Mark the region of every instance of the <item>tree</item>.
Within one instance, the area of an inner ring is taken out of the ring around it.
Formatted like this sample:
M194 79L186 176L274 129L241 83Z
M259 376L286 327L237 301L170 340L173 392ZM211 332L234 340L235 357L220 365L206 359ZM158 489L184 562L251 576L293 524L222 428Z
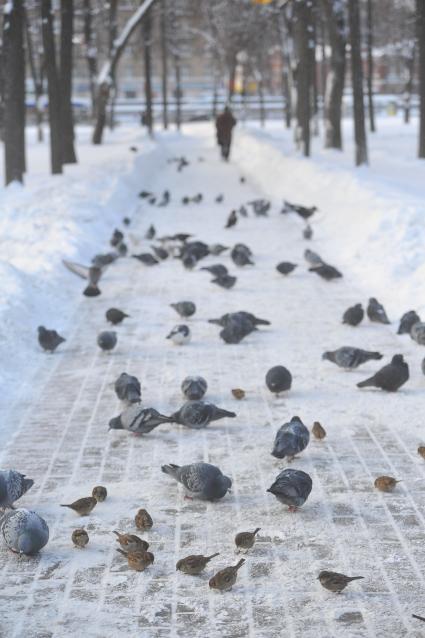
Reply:
M42 35L43 39L44 55L46 66L46 72L48 84L50 138L51 164L52 175L62 173L62 130L60 86L56 63L56 57L51 0L41 0Z
M161 0L160 9L160 27L161 49L161 77L162 99L162 116L164 129L168 129L168 53L166 33L167 29L166 27L167 13L167 0Z
M43 87L43 70L44 62L38 44L39 36L37 23L31 25L28 18L26 10L24 13L27 50L27 55L33 82L35 101L35 110L37 130L37 138L40 143L44 140L43 127L43 107L42 103ZM36 44L34 47L33 38L34 31L36 36Z
M348 0L348 6L351 53L351 66L353 97L354 130L355 134L355 160L356 166L368 163L367 141L366 138L364 105L362 64L361 55L361 40L359 0Z
M342 149L341 119L342 111L342 104L345 76L346 43L345 32L345 24L344 7L342 3L336 3L331 0L322 0L322 5L326 18L330 48L329 68L326 79L326 85L324 109L325 111L325 147L329 148Z
M84 36L85 52L88 70L93 118L96 113L96 99L97 95L96 90L97 64L97 50L95 43L92 23L93 13L91 4L91 0L84 0L83 8L84 28Z
M22 0L11 0L4 11L3 34L4 103L4 137L5 159L5 181L6 185L15 180L23 183L23 175L25 171L25 63L24 40L24 9Z
M145 13L145 18L142 23L143 42L144 54L145 86L145 112L146 124L149 133L152 137L153 131L153 119L152 96L152 65L151 56L152 34L152 17L151 8Z
M61 120L62 144L62 162L65 164L71 164L77 162L74 146L74 127L72 101L72 85L73 61L72 51L74 4L74 0L61 0L61 27L60 50L60 98L61 102L60 106Z
M367 0L367 49L368 71L367 79L368 97L368 109L370 129L371 133L376 131L373 97L373 76L374 72L373 57L373 23L372 0Z
M418 50L419 89L420 107L419 145L418 156L420 158L425 158L425 4L424 0L416 0L416 10Z
M297 97L296 104L297 128L296 136L297 142L301 144L304 156L310 156L310 129L311 107L311 93L313 69L312 68L312 58L310 49L311 43L311 36L312 12L313 4L312 0L295 0L294 5L294 36L296 51L296 78L295 76Z

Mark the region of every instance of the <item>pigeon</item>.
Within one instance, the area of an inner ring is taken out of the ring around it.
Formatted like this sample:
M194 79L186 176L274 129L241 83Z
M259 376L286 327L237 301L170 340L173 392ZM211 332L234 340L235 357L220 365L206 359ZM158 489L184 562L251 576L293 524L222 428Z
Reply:
M245 218L248 217L248 211L246 207L247 206L242 205L238 210L239 215L240 215Z
M313 266L309 268L309 271L318 274L319 276L327 281L330 281L334 279L342 277L342 273L332 266L323 262L321 265Z
M215 202L218 203L222 203L224 199L224 195L223 194L219 194L215 199Z
M120 230L116 229L115 229L112 236L110 241L110 245L113 247L117 247L124 239L124 235L123 234Z
M106 316L107 321L114 325L117 325L121 323L124 319L129 317L129 315L119 309L115 308L111 308L106 311L105 317Z
M283 275L287 275L297 268L297 265L290 262L281 262L276 266L276 270Z
M291 203L287 201L284 201L284 207L281 212L283 213L292 212L296 213L305 220L309 219L318 209L316 206L308 207L296 204Z
M182 261L183 265L186 269L191 270L197 265L198 260L195 255L191 253L187 253L182 257Z
M230 213L225 226L226 229L235 226L238 220L237 214L236 210L232 210Z
M62 504L61 507L66 507L74 510L77 514L81 516L85 516L89 514L93 510L97 503L97 498L90 496L92 497L85 497L81 498L70 504Z
M112 331L102 331L97 338L97 343L100 348L104 351L110 351L114 349L117 343L117 336L116 332Z
M339 367L346 369L354 369L368 361L373 360L379 360L383 358L382 354L378 352L364 350L359 348L351 347L342 347L334 351L328 351L323 353L322 358L336 364Z
M208 402L205 402L201 400L192 400L186 402L178 411L172 414L170 418L177 423L193 429L202 429L208 426L210 422L218 420L226 417L233 418L237 416L234 412L229 411L220 408Z
M304 252L304 257L309 264L314 267L324 264L323 260L322 259L318 254L313 251L307 248Z
M133 404L125 410L117 417L112 418L109 422L109 429L123 429L138 435L147 434L160 425L164 423L171 423L176 422L174 418L163 415L153 408L143 408L137 404Z
M93 257L91 261L94 266L100 267L102 268L114 262L118 257L117 253L111 252L110 253L102 254L98 254Z
M361 304L359 303L350 307L344 312L342 320L342 324L347 324L354 327L360 324L364 317L364 310Z
M221 470L217 467L208 463L200 462L183 466L179 466L174 464L163 465L161 468L164 473L169 475L184 486L187 498L197 498L203 500L213 501L224 497L231 487L232 483L230 478L222 474Z
M282 503L288 505L290 511L294 511L305 503L312 489L312 479L308 474L300 470L290 469L285 469L276 477L275 481L267 491L271 493Z
M138 572L142 572L143 571L154 562L154 556L151 552L141 551L127 552L121 549L117 549L118 552L124 555L127 559L129 568Z
M183 318L187 318L194 315L196 311L196 306L193 302L189 301L180 301L182 302L173 303L169 305Z
M152 245L151 248L155 255L158 259L163 261L169 257L169 253L165 248Z
M229 319L224 327L219 334L225 343L232 344L238 344L248 335L257 330L256 325L248 318L244 316L237 316Z
M197 575L201 573L205 568L209 561L219 555L219 553L215 553L209 556L197 555L190 555L177 561L176 566L176 570L189 575Z
M189 343L191 339L191 333L190 328L184 324L180 324L175 326L167 336L166 338L171 340L175 345L185 345Z
M310 225L311 224L306 224L305 228L303 230L303 238L307 240L311 240L313 236L313 231Z
M131 219L128 217L124 217L122 221L122 222L124 225L129 226L131 223Z
M328 590L335 593L341 593L344 588L352 581L365 578L363 576L359 576L351 577L335 572L327 571L321 571L318 577L318 579L323 587Z
M375 387L390 392L396 392L409 378L409 371L408 364L403 360L403 355L398 354L393 356L391 363L386 365L382 368L373 376L357 384L357 387L361 388L368 387Z
M310 433L306 427L298 416L293 416L290 422L286 423L280 427L276 435L273 448L272 455L277 458L282 459L288 456L288 461L292 461L294 459L295 455L303 451L308 445L310 438Z
M154 256L149 253L142 253L138 255L132 255L132 257L138 260L142 263L147 266L150 266L157 265L159 262Z
M239 181L241 184L245 184L246 182L246 178L243 176L241 176L239 180Z
M231 251L230 255L232 260L237 266L242 267L249 265L254 265L254 262L250 258L251 255L245 249L240 246L242 245L236 245Z
M22 508L6 512L1 521L1 531L7 547L16 553L28 555L33 555L39 552L47 543L49 539L49 529L47 524L44 519L35 512Z
M203 195L200 193L199 193L193 197L192 200L195 203L200 203L203 199Z
M122 401L124 401L129 404L137 403L141 402L141 388L139 380L135 377L124 372L116 379L114 387L117 397Z
M385 324L390 324L390 322L385 311L384 307L374 298L370 298L367 309L367 316L369 317L370 321Z
M127 254L128 250L127 244L126 244L123 242L122 242L118 245L117 249L120 256L124 256Z
M152 225L150 225L145 235L145 238L148 240L152 240L155 236L156 234L156 230L154 226Z
M187 376L183 381L181 385L181 389L184 396L190 401L195 400L200 400L205 394L207 390L207 381L203 377L199 376Z
M236 545L237 551L246 550L246 551L254 546L256 538L257 533L259 532L261 528L257 528L252 532L241 532L237 533L234 540Z
M170 201L170 194L168 190L163 191L162 200L158 203L158 207L164 207L168 205Z
M122 534L119 532L114 530L113 533L117 536L116 540L124 551L128 552L143 551L147 551L149 547L149 543L135 535L126 533Z
M265 382L268 389L273 393L277 395L281 392L290 390L292 383L292 376L289 370L283 366L279 365L271 368L267 373L265 378Z
M55 330L51 330L47 329L43 326L38 326L38 340L41 347L46 351L53 353L60 344L66 341L66 339L59 335Z
M187 233L177 233L167 238L168 239L172 241L178 241L183 243L188 242L186 241L194 235Z
M201 241L192 241L188 242L183 246L181 255L183 259L186 255L190 255L196 258L196 260L200 260L206 257L210 254L209 251L209 246L205 243Z
M153 195L150 191L143 190L139 193L139 197L143 199L145 199Z
M228 275L224 275L216 277L215 278L211 280L211 282L216 284L223 288L227 289L231 289L235 284L237 280L238 279L234 276Z
M88 544L89 540L89 536L87 532L87 531L82 528L78 528L73 531L71 537L72 541L76 547L83 548Z
M374 485L378 490L389 493L395 489L396 485L399 481L392 477L383 475L385 476L380 476L374 480Z
M251 313L244 311L240 311L233 313L227 313L219 318L217 319L211 319L207 322L224 327L230 323L234 320L243 320L245 319L251 322L254 326L263 325L270 325L270 321L263 319L257 317Z
M0 470L0 508L13 508L14 502L21 498L34 484L34 480L26 478L26 476L14 470Z
M95 498L97 502L103 502L106 500L107 496L107 489L103 486L95 486L92 491L92 497L94 497Z
M106 264L93 264L90 266L85 266L72 261L62 260L62 262L68 270L84 279L88 280L88 284L83 293L86 297L94 297L102 294L97 285L102 275L105 265Z
M412 339L413 340L420 345L425 345L425 322L421 322L419 321L414 324L411 329L410 334L410 335Z
M139 509L135 516L135 524L137 529L144 531L151 529L153 526L153 522L152 518L146 509Z
M216 277L220 277L223 276L228 275L228 271L227 267L221 264L217 264L210 266L206 267L202 267L200 270L204 270L210 273Z
M238 571L245 561L245 559L241 559L235 566L231 566L217 572L209 581L209 587L212 589L217 589L220 591L227 591L231 590L237 579L237 575Z
M402 317L400 321L399 327L396 334L410 334L413 325L421 321L419 315L413 310L412 310L405 313Z
M218 256L222 253L229 249L229 247L219 244L214 244L209 246L209 252L211 255Z

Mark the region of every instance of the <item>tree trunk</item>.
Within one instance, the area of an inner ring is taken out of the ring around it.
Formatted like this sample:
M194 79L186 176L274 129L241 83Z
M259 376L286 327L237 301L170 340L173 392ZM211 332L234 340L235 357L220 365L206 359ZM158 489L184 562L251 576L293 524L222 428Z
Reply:
M266 126L265 125L266 117L266 113L264 101L264 90L263 81L261 73L260 72L258 79L257 78L258 90L259 101L260 109L260 122L262 127Z
M118 30L117 11L118 7L118 0L110 0L109 5L109 21L108 25L109 31L109 42L108 53L110 56L114 46L115 40L117 36ZM118 92L115 80L111 91L112 97L109 112L109 126L110 130L114 130L115 120L115 105Z
M61 45L60 50L60 96L61 104L60 108L62 129L62 162L65 164L71 164L77 162L74 146L74 127L72 101L72 74L73 70L72 51L74 0L61 0L61 37L60 41Z
M367 141L366 138L364 105L363 84L363 77L361 53L361 40L359 0L349 0L348 4L349 12L350 39L351 49L351 68L352 78L353 100L354 129L355 135L355 160L356 166L368 163Z
M178 55L174 55L175 71L175 88L176 110L176 125L178 131L181 127L181 99L182 95L181 80L181 76L180 59Z
M229 76L228 97L228 101L231 102L233 98L234 94L235 83L237 62L236 57L235 55L230 62L229 71Z
M92 24L92 13L91 0L84 0L83 10L84 22L84 35L85 51L87 63L92 107L92 117L94 117L96 113L96 101L97 97L96 90L97 62L97 50L94 42Z
M291 126L291 119L292 115L291 102L290 79L290 70L291 70L287 44L287 39L290 35L286 33L283 11L279 10L278 16L275 22L278 39L280 43L281 59L282 68L281 79L282 95L284 103L284 113L283 113L286 126L289 130Z
M25 63L24 40L24 10L22 0L12 0L9 12L4 13L3 34L3 52L4 92L4 136L5 158L5 185L15 181L23 182L23 174L25 170Z
M153 120L152 97L152 64L151 60L152 28L152 17L151 10L147 10L142 24L144 55L145 85L145 109L146 123L150 137L152 137L153 133Z
M43 108L41 102L43 91L43 66L44 62L40 60L39 56L34 50L32 39L31 31L26 12L24 12L25 28L27 47L27 55L31 74L33 81L35 100L35 113L37 132L37 139L40 143L44 141L43 126Z
M53 18L51 0L41 0L42 34L43 38L44 56L46 63L46 72L48 84L50 139L51 161L52 174L62 173L62 133L60 87L56 63L56 56L53 25Z
M329 148L342 149L341 119L342 113L342 104L345 76L345 65L346 43L345 35L344 10L343 6L334 4L331 0L322 0L322 4L326 18L326 22L328 26L328 31L331 50L329 62L329 68L326 81L325 101L324 105L325 119L325 148Z
M373 58L373 23L372 0L367 0L367 48L368 70L367 82L368 94L368 108L370 131L375 132L376 130L374 108L373 97L373 75L374 71Z
M161 0L160 15L160 27L161 49L162 89L162 112L163 128L168 130L168 55L166 33L166 22L167 0Z
M420 112L419 145L418 154L419 158L425 158L425 4L424 0L416 0L417 39L418 41L418 59L419 81Z
M403 99L404 103L404 123L406 124L410 123L411 102L412 93L413 89L414 75L415 65L415 57L416 45L414 42L411 49L411 55L405 59L405 63L407 74L407 79L405 87Z
M0 38L0 141L4 141L4 89L5 91L4 82L4 54L3 56L4 50L3 43Z
M310 40L309 27L311 23L311 14L312 4L311 0L304 0L306 1L294 3L294 20L296 52L297 65L296 72L297 106L296 110L297 118L297 142L301 145L304 156L310 156L310 132L311 100L310 89L312 82L311 53L309 44Z

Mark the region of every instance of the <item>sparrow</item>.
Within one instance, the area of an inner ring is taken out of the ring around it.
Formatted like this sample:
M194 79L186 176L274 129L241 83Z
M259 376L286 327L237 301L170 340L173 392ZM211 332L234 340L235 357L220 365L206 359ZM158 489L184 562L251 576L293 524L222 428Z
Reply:
M194 315L196 311L196 306L193 302L189 301L180 301L182 302L173 303L169 305L183 318L187 318Z
M186 498L192 499L197 498L203 500L213 501L223 498L231 488L232 482L230 478L222 474L221 470L217 467L207 463L199 462L183 466L179 466L174 464L163 465L161 468L162 472L169 475L175 480L183 485L186 493Z
M119 309L115 308L111 308L106 311L105 317L106 316L107 321L114 325L117 325L121 323L124 319L129 317L129 315Z
M219 553L215 553L209 556L197 555L190 555L177 561L176 566L176 570L184 573L190 575L199 575L203 571L210 560L219 555Z
M195 400L200 400L205 394L207 390L207 382L203 377L199 376L187 376L183 381L181 385L181 389L184 396L190 401Z
M402 317L400 321L399 327L396 334L410 334L412 328L414 324L421 321L419 315L413 310L412 310L405 313Z
M51 330L47 329L43 326L38 326L38 341L43 350L53 353L60 344L66 341L66 339L59 335L55 330Z
M219 408L211 403L200 400L195 400L191 401L188 401L176 412L169 417L177 423L193 429L201 429L207 427L209 423L226 417L233 418L237 416L234 412Z
M44 519L35 512L23 508L8 510L0 520L0 530L6 545L10 550L19 554L33 555L39 552L47 543L49 539L49 529L47 524Z
M235 566L231 566L217 572L209 581L209 587L212 589L217 589L220 591L226 591L231 590L237 579L237 575L238 571L245 561L245 559L241 559Z
M231 289L235 284L237 280L238 279L234 276L228 275L224 275L216 277L215 278L211 280L211 282L216 284L223 288L227 289Z
M402 355L398 354L393 356L391 363L386 365L382 368L373 376L357 384L357 387L361 388L368 387L375 387L390 392L396 392L409 378L409 369L408 365L404 360Z
M159 262L154 256L149 253L142 253L138 255L133 254L132 257L138 260L142 263L147 266L150 266L157 265Z
M367 315L371 321L384 324L390 324L390 322L385 311L384 307L374 298L370 298L367 309Z
M229 215L225 226L226 229L231 227L235 226L238 220L237 214L236 210L232 210Z
M323 262L321 265L309 267L309 271L318 274L322 278L328 281L338 278L342 278L342 273L332 266Z
M0 470L0 508L13 508L13 503L20 498L34 485L34 481L28 478L23 474L14 470Z
M277 476L272 486L266 491L273 494L280 502L289 506L289 511L294 512L305 503L312 489L312 479L308 474L300 470L290 469L285 469Z
M145 551L141 551L127 552L121 549L116 550L127 558L129 568L136 571L141 572L143 571L154 562L154 555L150 552Z
M287 275L297 268L297 264L294 264L290 262L281 262L276 266L276 270L280 273L284 275Z
M97 343L100 348L104 351L110 351L114 349L117 343L117 333L113 331L102 331L97 338Z
M376 478L374 482L374 486L379 490L385 492L391 492L395 489L396 485L400 481L395 479L392 477L384 475Z
M142 551L146 551L149 547L149 543L135 535L126 533L122 534L117 531L112 531L117 536L116 540L124 551L129 552Z
M73 530L71 537L72 541L76 547L83 548L88 544L89 540L89 536L87 532L87 531L82 528L81 528Z
M262 528L257 528L252 532L241 532L237 533L234 540L236 545L237 551L246 550L252 548L254 544L256 539L256 535L260 530Z
M75 511L79 516L85 516L89 514L93 510L97 503L97 499L92 496L90 497L85 497L81 498L70 504L62 504L61 507L67 507Z
M180 325L176 325L166 337L166 338L171 340L175 345L184 345L189 343L191 339L191 333L190 329L187 325L183 324L178 324Z
M363 364L371 360L379 360L383 358L382 354L378 352L364 350L359 348L351 347L342 347L334 351L328 351L323 353L322 358L323 360L327 360L335 364L339 367L346 369L354 369Z
M244 390L239 388L235 388L231 390L232 395L238 400L241 400L246 397L245 396L246 394Z
M144 509L139 509L135 516L135 524L137 529L145 531L151 529L153 525L153 520L149 513Z
M320 423L316 421L313 425L312 430L312 432L315 438L321 440L325 438L327 433L326 432L326 431Z
M310 437L309 431L298 416L293 416L291 421L282 425L276 434L272 455L276 458L282 459L286 457L288 458L288 462L292 461L298 453L302 452L308 445Z
M364 310L361 304L359 303L353 306L348 308L343 314L342 323L347 324L354 327L360 324L364 317Z
M97 502L103 502L106 500L107 496L107 489L103 486L95 486L92 491L92 497L94 497L95 498Z
M118 398L128 404L138 403L141 402L141 388L139 380L135 377L124 372L116 379L114 386L115 392Z
M323 571L319 574L318 578L322 586L332 592L337 593L341 593L344 588L352 581L365 578L363 576L359 576L351 577L335 572L327 571Z
M419 446L417 450L418 454L425 460L425 446Z
M164 423L170 423L175 422L173 418L161 414L153 408L142 408L140 404L132 404L118 416L109 421L109 429L123 429L138 435L147 434L160 425Z
M282 392L290 390L292 383L292 376L289 370L283 366L278 365L271 368L267 373L265 378L265 382L268 389L273 393L277 395Z

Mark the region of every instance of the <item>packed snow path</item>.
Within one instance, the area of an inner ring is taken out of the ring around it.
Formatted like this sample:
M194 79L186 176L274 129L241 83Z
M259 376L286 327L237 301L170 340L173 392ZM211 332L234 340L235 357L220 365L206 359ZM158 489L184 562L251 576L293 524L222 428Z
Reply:
M36 509L49 523L51 540L37 558L19 558L0 546L0 637L117 637L270 637L329 638L338 636L416 638L424 635L424 625L410 614L425 614L425 556L424 549L425 465L415 450L423 441L422 423L425 401L419 366L422 350L406 337L396 337L396 326L371 325L366 319L356 330L340 324L343 310L381 291L356 288L349 277L328 284L309 272L302 256L306 247L322 252L319 243L302 240L302 225L296 216L279 214L280 202L274 201L270 217L241 219L233 229L223 230L230 209L267 194L256 187L255 176L246 175L246 183L240 183L241 169L219 162L211 137L201 135L162 142L155 179L146 183L140 174L140 190L171 191L172 203L164 209L141 203L128 231L133 239L142 238L152 222L160 235L189 231L208 243L246 243L253 249L255 266L237 270L228 256L207 258L199 266L223 262L239 280L230 292L209 283L209 273L184 270L179 262L171 259L149 269L133 259L122 259L108 270L101 282L102 296L93 299L79 298L72 334L55 355L40 354L40 369L34 382L38 400L16 406L9 415L11 439L0 453L0 467L14 467L35 480L35 485L18 504ZM236 419L220 421L199 432L168 424L141 438L107 430L108 420L121 411L112 384L123 370L141 379L143 403L169 414L183 403L179 385L187 374L200 374L208 380L207 399L238 414ZM269 455L277 428L296 414L310 427L318 419L329 433L323 442L313 440L292 466L307 471L313 478L313 492L302 510L292 515L266 490L285 464ZM381 364L374 361L349 374L320 359L323 351L344 345L354 345L383 352L386 360L397 352L405 354L411 368L411 380L395 395L358 390L355 383L374 372ZM201 460L217 464L233 481L232 493L216 504L184 500L182 489L159 470L164 462L183 464ZM155 564L141 574L130 571L117 551L112 529L135 533L134 514L144 506L155 520L152 530L144 535L155 555ZM269 319L272 325L249 336L240 345L225 345L207 319L243 309ZM262 528L232 591L221 595L208 589L208 578L220 568L237 562L233 541L235 532ZM189 321L194 340L186 347L174 347L164 338L179 319L168 304L185 299L195 301L198 311ZM109 355L98 350L95 336L106 327L104 312L113 305L132 315L118 329L118 347ZM266 371L277 363L289 367L294 377L292 391L276 400L263 385ZM109 496L85 519L58 505L90 494L94 485L106 485ZM316 577L323 568L366 577L337 596L323 589ZM192 553L211 554L220 551L201 577L189 577L174 570L177 559ZM374 490L373 480L384 473L402 480L392 495ZM91 538L85 550L74 549L70 533L83 524ZM298 269L285 279L274 268L282 259L299 263ZM179 174L167 158L184 154L192 163ZM203 192L204 202L183 207L181 197ZM239 402L230 395L235 386L246 390L246 399ZM132 253L148 250L149 242L132 243ZM309 205L308 183L298 199ZM290 176L282 175L282 199ZM225 196L223 205L213 202L219 192ZM321 255L332 263L333 254Z

